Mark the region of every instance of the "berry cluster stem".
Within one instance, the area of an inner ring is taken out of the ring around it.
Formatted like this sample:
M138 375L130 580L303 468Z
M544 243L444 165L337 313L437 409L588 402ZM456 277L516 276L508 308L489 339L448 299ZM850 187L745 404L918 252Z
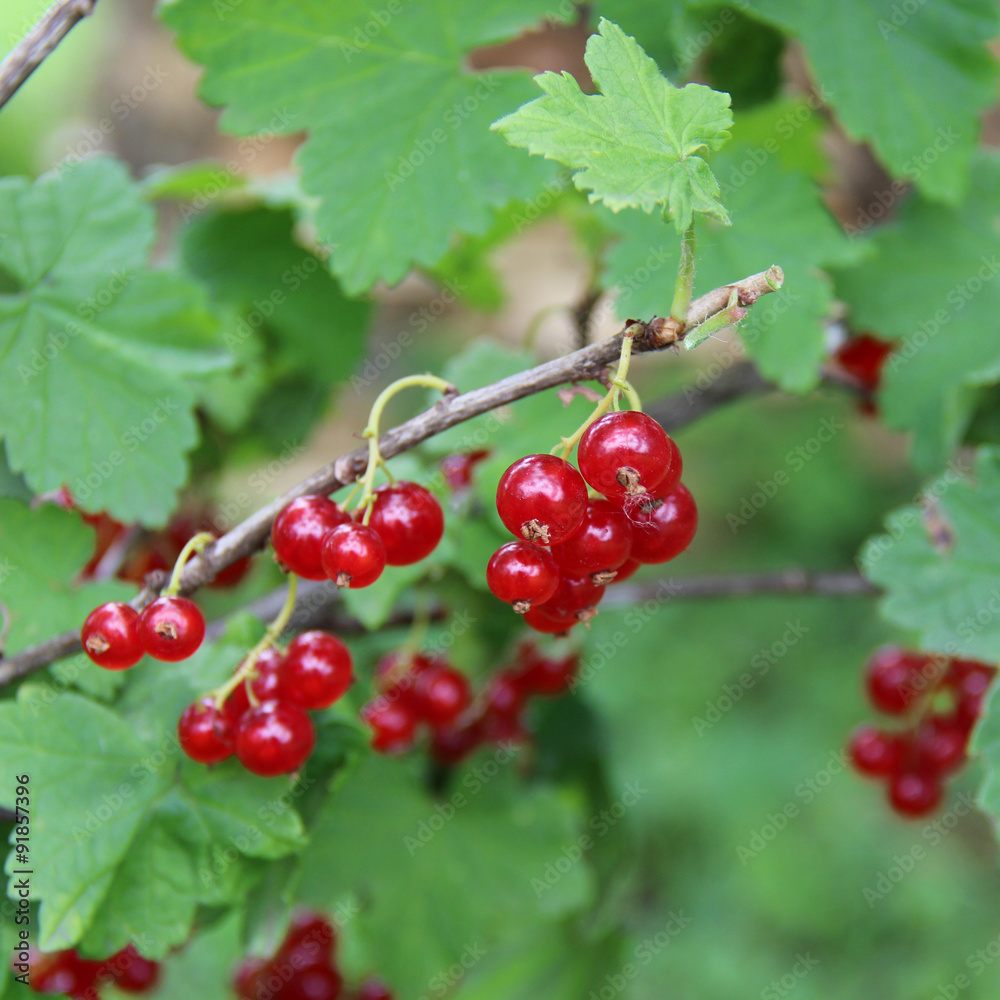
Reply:
M693 221L682 236L680 257L674 295L670 313L670 318L683 327L687 320L692 296L695 261L695 231Z
M181 590L180 578L185 564L191 556L200 552L210 544L216 540L214 535L209 532L201 532L190 538L181 551L175 563L168 585L162 592L162 596L171 597L177 596Z
M355 509L364 509L363 522L366 526L370 521L375 479L379 466L389 474L379 449L379 425L384 410L391 398L401 391L409 388L420 387L436 389L445 394L456 392L455 387L445 379L429 374L404 377L392 383L379 394L372 406L367 424L362 436L368 439L368 462L364 473L358 482L363 491Z
M634 337L645 330L642 323L632 323L624 330L618 367L606 394L600 401L589 416L571 436L561 438L561 442L550 453L567 459L589 426L612 408L618 409L621 393L625 394L632 408L641 411L641 402L635 390L627 380Z
M235 689L253 675L258 658L268 648L275 645L287 626L295 607L298 578L295 574L288 574L288 590L284 605L279 613L270 624L261 640L251 649L240 666L226 682L209 695L214 698L217 709L221 710L224 703ZM248 697L255 706L256 702L252 689L248 688Z

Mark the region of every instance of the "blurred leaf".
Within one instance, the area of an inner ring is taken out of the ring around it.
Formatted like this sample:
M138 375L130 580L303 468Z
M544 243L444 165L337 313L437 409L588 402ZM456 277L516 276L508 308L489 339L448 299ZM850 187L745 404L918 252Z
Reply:
M171 166L156 167L144 177L140 184L143 196L150 201L165 200L196 201L201 197L216 197L220 194L242 189L246 183L245 178L224 163L211 161L203 161Z

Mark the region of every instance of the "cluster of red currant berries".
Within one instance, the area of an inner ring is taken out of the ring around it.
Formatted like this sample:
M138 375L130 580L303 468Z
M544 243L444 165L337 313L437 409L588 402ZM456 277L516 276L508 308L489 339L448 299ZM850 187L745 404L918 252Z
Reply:
M364 524L362 508L353 516L325 496L305 495L287 504L274 521L271 537L276 556L286 569L308 580L332 579L341 587L360 588L374 583L387 565L409 565L426 557L435 549L444 532L444 518L440 504L428 490L414 482L401 481L384 485L374 490L368 521Z
M282 943L272 959L248 958L241 963L233 977L233 989L240 1000L385 1000L393 1000L393 995L383 982L374 978L367 979L355 990L345 990L343 979L335 964L335 932L331 923L321 914L303 913L294 919Z
M558 696L568 690L576 674L579 660L574 654L559 658L543 656L530 641L519 646L514 663L493 674L478 698L474 698L467 678L441 658L419 654L390 653L379 661L373 678L378 695L362 709L362 718L372 730L372 746L378 752L390 754L402 753L413 746L423 724L431 731L428 746L431 757L442 765L453 766L487 743L523 742L528 738L522 716L531 696Z
M28 981L30 990L39 994L62 995L78 1000L98 1000L102 987L112 984L116 990L133 994L143 994L152 991L158 984L160 976L160 964L140 956L131 945L102 961L84 959L74 950L45 953L33 952L29 959Z
M315 746L315 730L308 712L326 709L343 697L353 680L353 665L349 650L336 636L322 631L310 631L295 637L284 654L269 646L259 655L247 677L232 690L220 707L210 694L188 706L178 722L178 738L184 753L199 763L214 764L235 755L247 770L266 778L296 771L305 763Z
M489 560L486 576L491 591L525 617L526 624L542 633L559 634L591 618L609 583L625 580L642 564L662 564L683 552L693 539L698 522L695 501L680 480L682 464L679 448L655 420L639 411L618 411L600 417L585 430L578 445L578 469L556 455L536 454L519 459L508 468L497 485L497 510L504 525L520 540L503 545ZM588 485L603 497L588 497Z
M146 654L160 661L175 662L188 658L198 649L205 635L205 619L196 604L185 597L164 595L156 599L139 612L123 602L108 602L93 610L87 618L81 632L81 640L88 657L99 666L111 670L123 670L133 666Z
M996 674L996 668L979 662L917 653L890 646L877 651L868 664L865 683L871 705L885 714L906 717L909 725L904 730L890 732L865 723L852 736L848 748L855 769L864 775L886 780L890 805L900 816L919 817L932 813L942 800L944 778L965 763L970 732L981 712L984 696Z

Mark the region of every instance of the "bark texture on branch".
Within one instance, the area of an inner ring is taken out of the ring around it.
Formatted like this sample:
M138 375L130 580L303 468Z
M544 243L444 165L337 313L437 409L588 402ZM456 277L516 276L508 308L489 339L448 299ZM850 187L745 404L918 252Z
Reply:
M621 351L622 333L611 338L481 388L458 395L448 395L427 410L383 434L379 440L380 453L387 459L413 448L445 430L527 396L568 383L596 379L617 362ZM180 575L181 593L189 594L205 585L229 565L265 546L274 518L289 501L306 494L329 494L355 481L365 471L369 449L364 445L324 466L282 496L255 512L189 561ZM0 659L0 687L81 648L78 632L65 632L7 659ZM691 320L681 332L679 339L715 311L725 307L731 287L741 288L741 294L754 299L780 287L780 268L773 268L702 296L691 304ZM633 339L633 354L661 350L662 319L642 324L647 330ZM691 408L696 416L715 405L710 400L726 401L741 393L724 380L723 391L707 395L705 402ZM162 582L150 575L147 586L130 603L139 610L154 599ZM675 429L681 419L679 406L669 421ZM749 386L757 383L741 369Z
M49 55L76 24L92 13L97 0L59 0L52 5L18 45L8 55L0 65L0 109L4 106L28 78Z

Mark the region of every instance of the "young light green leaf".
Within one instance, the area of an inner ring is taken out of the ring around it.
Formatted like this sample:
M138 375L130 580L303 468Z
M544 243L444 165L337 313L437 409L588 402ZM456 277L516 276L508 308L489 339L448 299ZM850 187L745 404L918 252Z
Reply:
M190 378L226 369L230 362L217 340L217 325L197 288L177 274L145 269L155 236L154 215L120 163L97 157L30 183L21 177L0 179L0 213L10 231L0 240L0 267L16 285L0 298L0 428L11 469L22 473L36 493L66 485L84 510L106 510L123 521L155 525L164 522L187 475L186 453L197 440Z
M585 95L571 74L548 72L534 78L546 94L493 124L508 142L563 163L575 170L574 183L594 201L601 200L614 211L633 206L650 213L658 206L665 206L680 233L689 226L694 212L706 213L728 223L728 214L720 198L720 187L704 156L721 147L728 138L732 119L729 95L695 84L675 88L634 40L613 23L602 18L598 33L587 40L586 63L602 94Z

